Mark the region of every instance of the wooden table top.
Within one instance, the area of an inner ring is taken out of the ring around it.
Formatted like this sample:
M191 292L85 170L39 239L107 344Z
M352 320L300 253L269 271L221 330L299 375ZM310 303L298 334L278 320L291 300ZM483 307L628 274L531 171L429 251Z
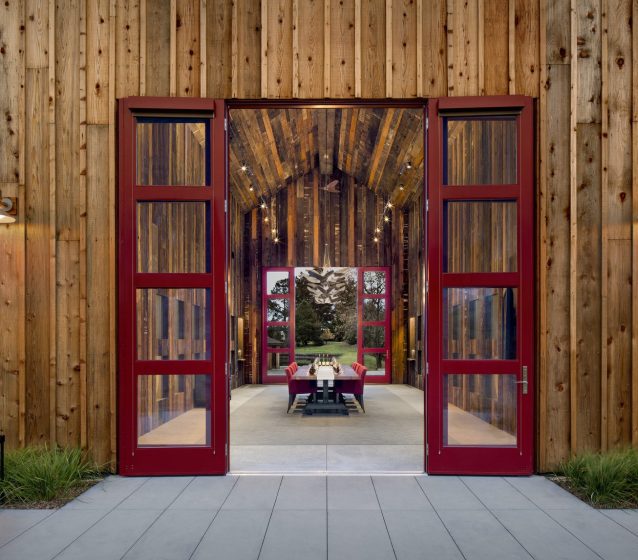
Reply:
M335 381L344 380L342 381L358 380L360 379L359 375L351 367L341 364L341 373L335 374L334 379ZM300 366L297 371L293 377L293 379L304 380L316 380L317 376L314 374L310 375L309 371L310 365L306 366Z

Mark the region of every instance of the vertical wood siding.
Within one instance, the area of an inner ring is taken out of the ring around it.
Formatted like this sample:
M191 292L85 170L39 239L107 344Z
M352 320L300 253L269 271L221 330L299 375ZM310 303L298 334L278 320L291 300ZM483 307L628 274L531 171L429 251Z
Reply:
M3 320L0 329L0 430L7 434L10 446L40 443L83 445L101 462L115 460L116 317L115 312L116 98L132 95L163 95L252 98L393 97L522 94L538 97L538 353L538 467L547 470L573 452L638 444L638 183L634 170L638 162L638 34L633 32L638 6L630 0L244 0L7 0L0 9L0 135L0 192L19 197L19 223L0 227L0 302ZM254 241L258 234L254 220L247 220L245 234ZM409 246L418 226L406 215ZM259 288L248 283L245 298Z

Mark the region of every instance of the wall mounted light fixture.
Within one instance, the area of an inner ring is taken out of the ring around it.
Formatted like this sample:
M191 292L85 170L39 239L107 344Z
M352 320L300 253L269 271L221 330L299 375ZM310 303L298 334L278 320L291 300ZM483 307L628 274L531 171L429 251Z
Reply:
M5 197L0 200L0 224L8 224L16 222L17 208L17 202L16 198Z

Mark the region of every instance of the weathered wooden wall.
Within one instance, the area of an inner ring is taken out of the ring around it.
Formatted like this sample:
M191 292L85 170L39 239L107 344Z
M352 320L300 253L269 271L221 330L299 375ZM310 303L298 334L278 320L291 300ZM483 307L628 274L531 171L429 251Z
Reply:
M631 26L638 18L638 5L632 0L272 0L254 1L200 0L7 0L0 8L0 115L0 189L3 195L19 196L19 222L0 230L1 371L0 376L0 426L11 446L54 442L87 446L100 462L115 458L115 314L116 98L132 95L168 95L220 97L390 97L523 94L539 97L538 253L539 337L538 445L540 469L550 468L573 451L638 444L638 281L638 233L638 182L633 172L638 165L638 35Z

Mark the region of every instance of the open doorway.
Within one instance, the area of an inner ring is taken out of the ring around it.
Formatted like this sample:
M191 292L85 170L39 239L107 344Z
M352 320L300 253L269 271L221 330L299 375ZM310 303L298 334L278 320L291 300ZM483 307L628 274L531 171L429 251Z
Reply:
M235 102L229 115L224 100L130 97L119 102L118 339L119 343L118 420L119 472L123 474L223 474L229 470L318 472L422 471L425 458L428 473L523 474L532 472L534 404L534 301L533 106L529 97L429 99L426 116L419 101L401 104L253 104ZM417 416L397 425L397 410ZM427 391L427 423L422 408L424 387ZM341 414L318 415L322 407Z
M414 103L391 107L358 105L290 106L266 103L255 106L231 106L228 114L230 243L229 289L231 402L230 407L230 472L422 472L424 463L424 331L425 287L424 217L425 105ZM341 370L324 382L317 378L324 363Z

